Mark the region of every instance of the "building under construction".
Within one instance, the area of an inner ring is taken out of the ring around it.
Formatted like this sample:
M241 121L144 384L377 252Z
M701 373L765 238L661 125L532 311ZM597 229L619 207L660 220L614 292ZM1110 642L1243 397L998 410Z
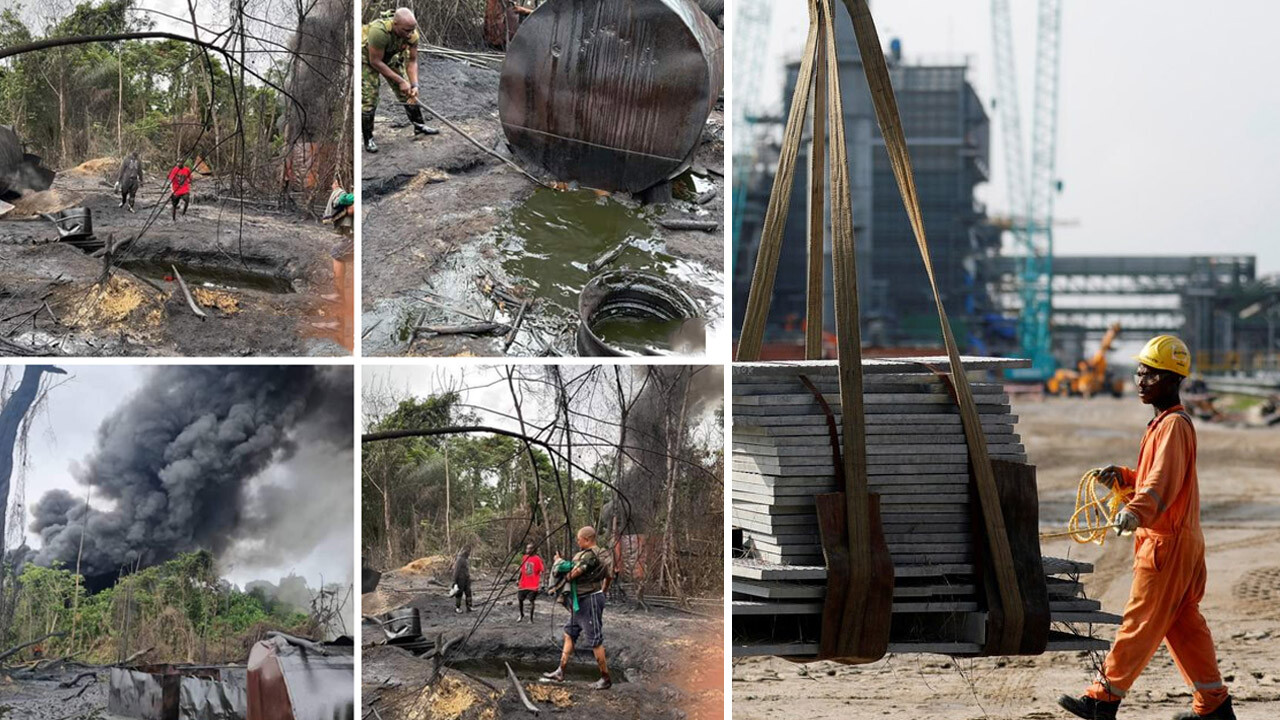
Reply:
M989 120L979 97L969 81L967 64L914 65L903 62L900 42L891 43L890 70L911 153L939 288L960 342L978 346L986 337L982 319L993 311L993 302L976 278L976 260L999 251L1000 232L986 223L985 210L974 198L974 187L988 180ZM937 314L878 127L850 19L846 13L837 13L835 20L857 248L858 282L865 337L876 346L935 345L939 336ZM778 343L801 342L801 326L805 305L809 135L801 152L791 201L767 335ZM765 173L752 177L736 212L742 212L734 269L735 295L746 298L775 163L767 163ZM827 331L834 331L830 236L828 230L825 289ZM799 69L799 61L787 65L785 98L791 98ZM736 303L734 323L739 328L745 304Z
M890 70L909 145L940 292L960 344L975 354L1021 356L1017 325L1022 306L1020 257L1001 253L1001 237L1009 219L989 218L973 191L988 179L990 122L964 63L933 65L905 63L900 42L890 42ZM1280 282L1258 276L1253 255L1199 256L1056 256L1052 259L1052 348L1059 367L1073 367L1115 322L1121 325L1123 338L1169 333L1183 337L1195 353L1195 367L1205 373L1277 371L1276 326L1280 318ZM864 341L873 348L936 347L940 336L931 294L875 118L851 23L845 12L835 18L843 92ZM801 357L805 313L808 177L811 131L807 131L792 194L768 327L764 357ZM735 203L734 295L747 297L778 153L776 139L757 146ZM826 257L824 329L835 332L830 257ZM786 66L785 104L789 105L799 69L798 60ZM768 117L747 119L758 131L782 119ZM740 329L745 301L734 307L735 331ZM830 256L830 230L824 252Z

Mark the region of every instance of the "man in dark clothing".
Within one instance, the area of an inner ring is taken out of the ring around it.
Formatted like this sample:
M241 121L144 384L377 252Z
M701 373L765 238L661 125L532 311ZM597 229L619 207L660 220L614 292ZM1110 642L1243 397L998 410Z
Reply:
M603 614L605 607L605 595L613 579L613 562L608 550L597 545L597 532L592 526L585 526L578 531L576 540L580 550L571 561L563 560L557 552L552 568L561 579L549 592L558 593L567 583L569 591L565 593L565 603L572 615L564 627L564 640L560 662L556 670L543 674L543 679L561 683L564 679L564 670L578 641L593 650L601 677L591 688L601 690L611 688L611 682L603 641Z
M116 184L121 196L120 208L125 207L127 201L129 211L134 212L136 193L142 181L142 167L136 151L132 151L125 159L121 165Z
M469 560L470 546L465 546L458 554L455 561L452 586L449 595L455 598L455 613L461 614L462 610L463 596L465 595L467 612L472 612L472 594L469 570Z

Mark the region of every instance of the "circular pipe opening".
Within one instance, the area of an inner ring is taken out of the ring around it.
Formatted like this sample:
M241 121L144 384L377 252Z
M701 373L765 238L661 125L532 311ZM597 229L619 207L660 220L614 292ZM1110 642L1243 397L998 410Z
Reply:
M596 276L584 287L579 300L580 322L577 333L577 349L580 356L633 356L664 353L671 347L673 338L689 325L688 321L701 317L695 302L679 286L658 276L628 270L615 270ZM696 338L696 344L701 345L702 338Z

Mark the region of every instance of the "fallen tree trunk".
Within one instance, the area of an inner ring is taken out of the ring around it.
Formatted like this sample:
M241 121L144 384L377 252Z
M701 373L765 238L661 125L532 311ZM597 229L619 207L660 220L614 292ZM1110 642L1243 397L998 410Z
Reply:
M28 647L38 644L52 637L62 637L67 634L64 632L53 632L45 635L37 639L14 647L7 650L0 654L0 662Z

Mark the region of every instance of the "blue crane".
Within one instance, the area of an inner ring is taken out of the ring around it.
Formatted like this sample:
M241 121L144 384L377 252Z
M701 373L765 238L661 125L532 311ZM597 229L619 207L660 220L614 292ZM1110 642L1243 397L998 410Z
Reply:
M991 0L997 99L1003 130L1003 140L1010 207L1014 214L1023 213L1012 229L1020 260L1018 282L1021 307L1018 322L1018 334L1021 354L1032 360L1032 367L1012 375L1019 379L1044 381L1052 375L1057 364L1052 352L1053 202L1059 186L1055 175L1061 31L1061 0L1039 0L1037 8L1037 39L1032 110L1031 161L1028 167L1023 152L1020 111L1013 53L1010 0Z

